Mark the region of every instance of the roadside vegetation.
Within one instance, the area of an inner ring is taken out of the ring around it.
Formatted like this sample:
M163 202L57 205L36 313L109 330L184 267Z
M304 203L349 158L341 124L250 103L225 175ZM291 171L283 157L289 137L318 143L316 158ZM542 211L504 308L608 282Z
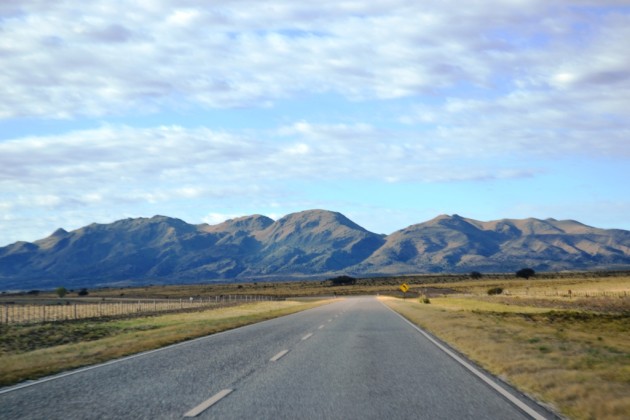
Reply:
M188 340L308 309L329 302L329 300L315 300L304 302L287 300L288 301L260 302L204 311L128 319L109 319L85 321L74 321L28 325L0 325L0 386L12 385L25 380L34 379L71 369L102 362Z
M459 282L449 285L452 294L431 297L430 304L423 304L422 288L417 289L418 298L406 299L382 298L385 303L414 323L443 340L487 370L573 419L627 419L630 412L630 276L619 277L538 279L504 281L492 279Z
M212 282L201 284L171 285L151 285L143 286L69 289L62 299L55 291L33 290L21 293L0 293L0 304L8 301L16 303L26 301L53 303L105 299L185 299L203 297L238 295L255 295L286 298L377 294L400 295L397 288L404 282L413 289L408 294L412 296L420 291L420 287L437 289L439 294L447 289L460 291L473 286L475 279L480 280L482 286L493 281L499 286L503 285L507 291L513 286L517 286L524 292L526 287L536 287L537 281L543 281L542 287L547 289L547 282L556 282L569 286L573 283L577 282L618 278L630 278L630 272L591 272L569 273L535 273L535 278L526 279L519 277L515 273L495 274L474 272L458 274L432 274L363 278L355 278L347 276L340 276L328 279L296 281L268 281L263 279L246 283L224 283Z
M261 302L212 310L125 319L111 319L75 321L29 325L0 325L0 385L6 385L116 358L306 309L330 301L325 299L339 296L372 294L381 296L384 302L410 320L443 340L490 372L556 409L563 415L573 419L627 419L630 412L630 272L534 273L491 274L475 272L455 275L424 275L356 279L344 276L329 279L291 282L260 282L229 284L184 285L68 290L62 298L57 291L34 291L0 295L0 305L23 304L58 305L77 300L106 301L116 299L183 299L231 295L266 296L290 299L285 301ZM404 282L410 289L404 295L398 287Z

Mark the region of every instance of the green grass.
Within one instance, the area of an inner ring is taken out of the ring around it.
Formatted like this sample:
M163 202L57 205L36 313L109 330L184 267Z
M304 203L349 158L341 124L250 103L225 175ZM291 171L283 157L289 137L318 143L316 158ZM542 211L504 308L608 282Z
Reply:
M29 325L0 325L0 356L24 353L29 351L61 345L86 341L93 341L125 331L120 325L111 321L91 321L86 322L49 323Z

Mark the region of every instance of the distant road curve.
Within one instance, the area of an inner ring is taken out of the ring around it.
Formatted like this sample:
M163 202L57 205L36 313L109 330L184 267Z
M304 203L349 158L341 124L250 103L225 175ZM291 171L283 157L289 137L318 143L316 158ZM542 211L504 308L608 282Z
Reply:
M553 414L514 391L508 389L455 354L448 354L440 344L372 297L348 299L306 311L175 345L162 349L0 390L0 419L122 419L179 419L183 418L222 419L507 419L555 418Z

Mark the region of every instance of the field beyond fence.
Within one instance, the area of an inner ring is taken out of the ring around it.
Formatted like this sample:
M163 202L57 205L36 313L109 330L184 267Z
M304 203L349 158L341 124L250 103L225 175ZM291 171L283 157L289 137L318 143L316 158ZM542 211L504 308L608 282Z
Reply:
M177 299L125 299L90 301L73 301L67 300L53 304L35 303L4 303L0 305L0 324L28 324L97 318L142 316L152 314L195 310L210 309L251 302L282 300L276 297L264 296L229 295L203 298Z
M568 289L570 290L545 290L523 291L512 292L508 290L504 292L505 295L512 296L548 297L563 297L568 298L587 297L613 297L624 298L630 296L630 292L626 291L576 291Z

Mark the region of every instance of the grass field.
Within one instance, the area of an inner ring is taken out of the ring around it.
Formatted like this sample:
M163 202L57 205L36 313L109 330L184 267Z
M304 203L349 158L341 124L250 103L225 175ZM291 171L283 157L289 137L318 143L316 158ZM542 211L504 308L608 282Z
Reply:
M24 298L20 301L2 304L0 300L0 324L29 324L83 319L110 318L115 317L120 318L146 316L153 314L173 312L187 312L199 310L205 310L237 305L249 302L278 300L274 297L235 295L211 298L181 299L152 299L136 300L132 299L98 298L55 299L47 298Z
M261 302L205 311L120 320L82 321L28 325L0 325L0 386L10 385L29 379L34 379L74 368L98 363L136 353L161 347L178 342L301 311L329 302L325 300L316 300L308 302L287 301Z
M338 296L368 294L400 294L397 287L402 283L407 283L411 288L411 295L421 293L424 288L437 289L438 294L447 289L467 293L477 290L484 294L486 285L493 283L514 286L514 293L526 294L528 286L533 293L538 290L548 293L572 287L577 291L576 285L586 283L588 289L594 289L591 283L610 284L611 279L630 279L630 272L585 272L583 273L538 273L535 280L516 279L513 274L485 274L483 281L469 281L469 274L434 274L365 278L359 278L354 285L332 286L331 282L324 279L320 280L276 282L265 281L246 283L212 283L185 285L157 285L137 287L114 287L90 289L88 298L111 299L183 299L235 295L255 295L286 298L293 297L303 297ZM41 291L36 294L24 293L0 293L0 304L7 301L20 302L42 302L55 303L59 301L54 291ZM87 299L77 297L77 290L73 290L62 300L79 301ZM542 282L537 289L533 285Z
M604 279L569 279L502 282L494 280L456 283L448 286L458 293L442 297L432 297L429 304L424 304L422 299L399 299L384 297L384 302L410 320L445 341L489 371L540 400L553 406L567 417L575 419L627 419L630 415L630 298L621 293L604 295L596 292L619 292L630 291L630 276ZM576 298L555 294L555 289L589 291L590 298ZM496 286L516 293L510 295L488 296L487 291ZM528 289L529 294L518 293Z
M167 286L90 290L90 299L132 298L137 299L180 299L237 294L288 297L300 296L299 300L257 303L208 311L165 315L124 320L76 321L25 326L0 326L0 386L107 360L305 309L323 303L318 296L379 294L386 303L409 319L442 339L486 369L573 419L630 419L630 274L582 273L574 274L547 274L526 280L507 275L489 275L473 282L466 276L412 276L357 280L357 284L332 287L328 282L316 281L219 285ZM1 296L0 300L26 300L46 302L57 299L50 291L34 297L21 295ZM411 289L405 300L394 298L404 296L397 288L404 281ZM503 294L489 296L488 289L502 287ZM431 304L422 303L426 297Z

